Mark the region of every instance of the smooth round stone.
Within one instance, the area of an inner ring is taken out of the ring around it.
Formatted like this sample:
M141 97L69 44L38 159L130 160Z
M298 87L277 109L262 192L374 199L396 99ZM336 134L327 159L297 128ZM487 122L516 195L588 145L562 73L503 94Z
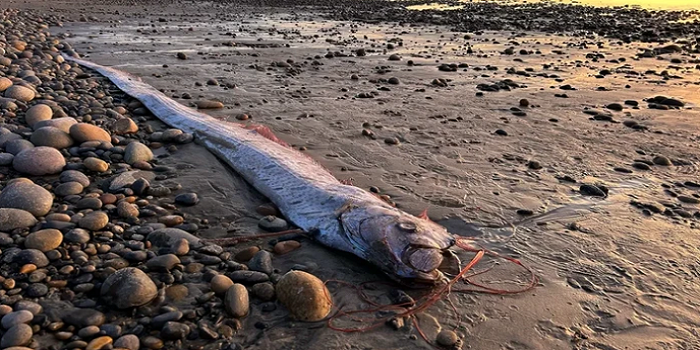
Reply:
M281 255L288 253L294 250L299 248L301 245L301 243L297 241L293 240L289 240L287 241L283 241L276 243L274 247L273 246L273 250L276 254Z
M23 346L28 344L31 342L33 334L32 328L28 325L24 324L19 324L12 327L4 334L0 340L0 346L4 349L15 346Z
M275 288L273 284L269 282L265 282L263 283L259 283L252 286L251 290L253 294L258 298L264 301L272 301L275 297Z
M174 340L183 339L189 334L190 330L189 326L185 324L177 322L170 321L165 324L161 331L161 336L166 340Z
M91 124L83 123L78 123L71 126L69 132L70 136L77 142L95 141L100 141L111 142L111 136L104 130L97 126Z
M176 255L181 256L188 254L189 250L190 250L188 241L185 239L180 239L176 240L171 246L171 252Z
M176 255L172 254L161 255L156 257L149 260L146 264L149 270L158 271L168 271L172 269L175 265L180 264L180 259Z
M196 247L201 245L201 240L197 237L183 230L175 228L161 228L163 229L158 229L148 234L147 239L149 241L155 246L160 247L167 247L171 246L174 242L180 239L184 239L188 241L190 247Z
M256 246L251 246L240 251L235 254L234 259L239 262L246 262L250 260L259 250L260 252L260 248Z
M234 284L231 279L224 275L215 275L210 282L210 289L217 294L222 294L228 291L230 287Z
M84 188L82 184L78 182L66 182L61 184L54 189L54 193L58 196L65 197L65 196L74 195L80 194Z
M21 265L31 264L35 265L39 268L48 267L49 261L45 254L39 250L33 249L24 249L15 256L14 257L13 261Z
M450 330L443 330L438 333L438 334L436 338L436 343L439 345L446 347L451 347L455 346L458 342L459 338L456 333Z
M5 77L0 77L0 92L2 92L6 90L13 85L13 82L9 79ZM1 54L0 56L2 56Z
M66 242L73 243L78 243L82 244L87 243L90 241L90 233L86 230L78 228L76 228L72 230L65 234L64 239Z
M85 350L99 350L103 349L106 345L112 344L113 340L111 337L107 336L101 336L90 341L86 347L85 346Z
M139 210L137 205L123 201L122 201L117 204L117 213L120 217L125 218L138 217L139 215Z
M115 132L120 135L136 133L138 131L138 127L137 125L132 119L128 118L123 118L116 121L114 128Z
M131 350L139 350L140 346L140 340L136 335L132 334L128 334L122 336L116 340L113 344L114 348L119 348Z
M14 155L10 153L1 153L0 151L0 166L7 166L11 165L14 159Z
M97 231L105 227L109 222L109 218L107 214L101 211L96 211L88 214L84 217L80 219L78 223L79 227L83 228L88 230Z
M3 317L1 322L3 328L8 329L16 325L21 324L27 324L31 322L34 316L30 311L24 310L20 310L18 311L12 312L4 316Z
M25 115L25 121L29 127L33 127L36 123L43 121L52 119L53 115L53 110L48 105L42 104L37 104L28 109Z
M25 150L16 155L13 161L13 165L14 169L22 173L36 176L49 175L59 173L66 164L64 157L57 149L49 147L37 147Z
M248 266L250 270L255 271L262 272L269 275L273 272L272 258L271 254L267 251L261 250L253 256L253 258L248 262Z
M10 132L8 133L0 134L0 147L4 147L6 143L16 140L22 139L21 135L14 133Z
M29 102L35 98L35 92L31 89L23 86L17 85L12 85L4 91L4 96L8 98L12 98L24 102Z
M90 179L86 175L79 171L75 170L67 170L62 172L58 180L64 183L71 182L76 182L80 183L84 187L88 187L90 184Z
M233 284L228 290L225 295L224 300L224 307L227 312L232 316L238 318L244 317L248 314L249 308L249 296L246 287L241 284Z
M79 328L83 328L91 326L101 326L106 321L106 316L101 312L93 309L81 308L75 308L77 309L66 310L62 317L62 321L66 323L74 326Z
M53 203L53 197L51 193L42 187L30 182L19 181L14 182L7 186L0 193L0 208L10 208L21 209L29 212L35 216L44 216L49 212Z
M69 134L70 128L78 122L74 118L70 117L62 117L53 119L36 122L33 126L33 129L36 130L48 126L55 127Z
M43 127L33 132L30 138L31 142L36 146L43 146L52 147L58 149L68 148L73 145L73 140L70 135L59 129L55 127Z
M12 154L12 155L16 155L22 151L36 147L34 145L34 144L27 140L23 139L18 139L16 140L10 141L5 144L5 151Z
M128 267L119 270L109 276L102 285L100 293L103 298L110 304L120 309L140 306L148 303L156 297L158 293L156 286L149 276L139 269Z
M258 225L260 228L269 232L278 232L283 231L288 229L288 225L285 220L274 216L269 215L264 217L259 220Z
M55 249L59 247L63 240L63 234L59 230L53 229L45 229L30 233L26 238L24 242L25 247L29 249L36 249L45 252Z
M24 210L12 208L0 208L0 231L8 232L20 228L26 228L34 226L38 222L36 218L29 212Z
M169 227L176 226L181 224L184 222L184 218L182 216L176 215L168 215L161 217L157 220L161 223L164 224Z
M312 322L322 320L330 313L332 305L331 294L321 280L311 274L301 271L290 271L283 276L278 282L276 286L276 292L278 299L289 311L293 318L304 321Z
M98 158L92 157L88 157L83 161L83 165L89 170L96 172L104 172L108 170L110 165L106 162Z
M153 154L149 147L139 142L130 142L126 147L124 151L124 161L130 165L136 162L143 161L147 162L153 160Z
M84 198L80 200L76 203L76 208L79 209L91 209L96 210L102 208L103 204L99 198L89 197L88 198Z
M42 297L48 293L48 288L46 285L38 283L33 283L35 284L30 284L25 290L27 296L34 298Z
M43 312L43 309L41 305L35 302L28 300L21 300L14 304L15 311L24 310L31 312L35 316Z
M92 338L100 332L100 328L97 326L90 326L83 328L78 331L78 336L79 336L84 339Z
M198 195L195 193L183 193L178 195L174 198L175 202L175 203L183 205L188 206L196 205L199 201Z

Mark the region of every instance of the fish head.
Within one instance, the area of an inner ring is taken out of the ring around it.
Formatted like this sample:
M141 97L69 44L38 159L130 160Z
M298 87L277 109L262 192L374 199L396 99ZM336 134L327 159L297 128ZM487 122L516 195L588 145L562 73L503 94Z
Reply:
M441 266L445 257L449 255L449 248L454 245L455 240L444 227L427 219L419 218L391 207L378 205L354 208L341 215L341 221L348 239L351 243L356 254L362 257L380 268L390 276L400 280L409 280L420 283L435 283L443 279L442 273L438 270Z

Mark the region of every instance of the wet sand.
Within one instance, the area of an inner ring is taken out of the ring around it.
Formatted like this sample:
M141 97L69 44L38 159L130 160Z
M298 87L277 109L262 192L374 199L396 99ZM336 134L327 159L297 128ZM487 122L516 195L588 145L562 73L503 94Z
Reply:
M416 214L427 207L431 218L491 249L518 258L537 271L542 283L532 292L510 296L454 293L451 298L461 317L460 323L447 302L440 302L419 318L428 338L433 339L439 327L458 331L467 349L693 349L698 342L698 218L698 131L700 75L696 53L685 50L643 58L637 54L671 44L630 42L593 36L570 36L528 31L453 32L451 26L333 21L303 10L267 11L229 4L187 4L163 14L127 6L85 7L86 22L66 22L51 32L65 37L86 59L133 73L185 104L201 99L221 100L226 108L210 114L234 122L238 114L247 114L251 121L271 127L279 137L319 161L340 179L350 179L360 188L376 187L406 211ZM255 206L265 201L199 146L189 145L166 161L189 165L188 176L179 178L204 199L195 215L208 218L212 225L198 234L210 238L257 232ZM282 309L270 313L254 312L244 320L235 340L248 349L315 348L430 348L412 329L395 331L387 327L366 333L344 334L316 325L290 322ZM337 279L354 283L384 279L373 268L353 258L305 241L301 249L274 262L284 272L296 263L317 265L312 272L323 280ZM515 266L504 264L480 277L482 282L510 289L526 277ZM352 290L331 286L335 304L352 309L364 306ZM661 94L685 102L682 108L650 109L646 100ZM609 190L602 199L580 193L581 184L596 184ZM58 12L67 14L73 3L55 3ZM491 85L507 81L508 90L488 91ZM667 157L671 165L656 165L654 157ZM371 292L384 299L389 287ZM259 320L269 326L263 331L254 326ZM187 61L176 58L178 51L187 54ZM355 55L357 49L365 49L366 56ZM496 263L488 260L478 270ZM464 261L472 255L459 252Z

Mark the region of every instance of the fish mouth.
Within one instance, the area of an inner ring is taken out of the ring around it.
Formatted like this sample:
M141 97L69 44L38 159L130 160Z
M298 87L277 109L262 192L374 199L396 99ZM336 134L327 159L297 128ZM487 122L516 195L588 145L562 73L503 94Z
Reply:
M409 248L404 256L408 266L422 273L430 273L438 269L441 265L443 261L443 254L442 250L436 248L422 247L409 247Z

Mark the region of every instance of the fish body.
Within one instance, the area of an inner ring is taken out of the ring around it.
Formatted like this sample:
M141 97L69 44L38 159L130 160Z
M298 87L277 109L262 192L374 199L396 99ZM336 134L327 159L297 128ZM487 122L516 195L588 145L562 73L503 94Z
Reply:
M250 184L274 203L285 217L300 228L310 233L315 240L326 246L351 253L376 265L392 278L434 282L440 280L442 275L437 269L442 262L446 250L454 244L454 239L443 227L430 221L413 216L389 205L369 192L353 186L343 184L313 159L283 144L272 141L255 130L247 129L244 125L221 121L178 103L136 77L119 70L72 57L63 56L69 60L96 71L109 79L123 91L138 100L162 121L170 126L194 134L197 141L238 173Z

